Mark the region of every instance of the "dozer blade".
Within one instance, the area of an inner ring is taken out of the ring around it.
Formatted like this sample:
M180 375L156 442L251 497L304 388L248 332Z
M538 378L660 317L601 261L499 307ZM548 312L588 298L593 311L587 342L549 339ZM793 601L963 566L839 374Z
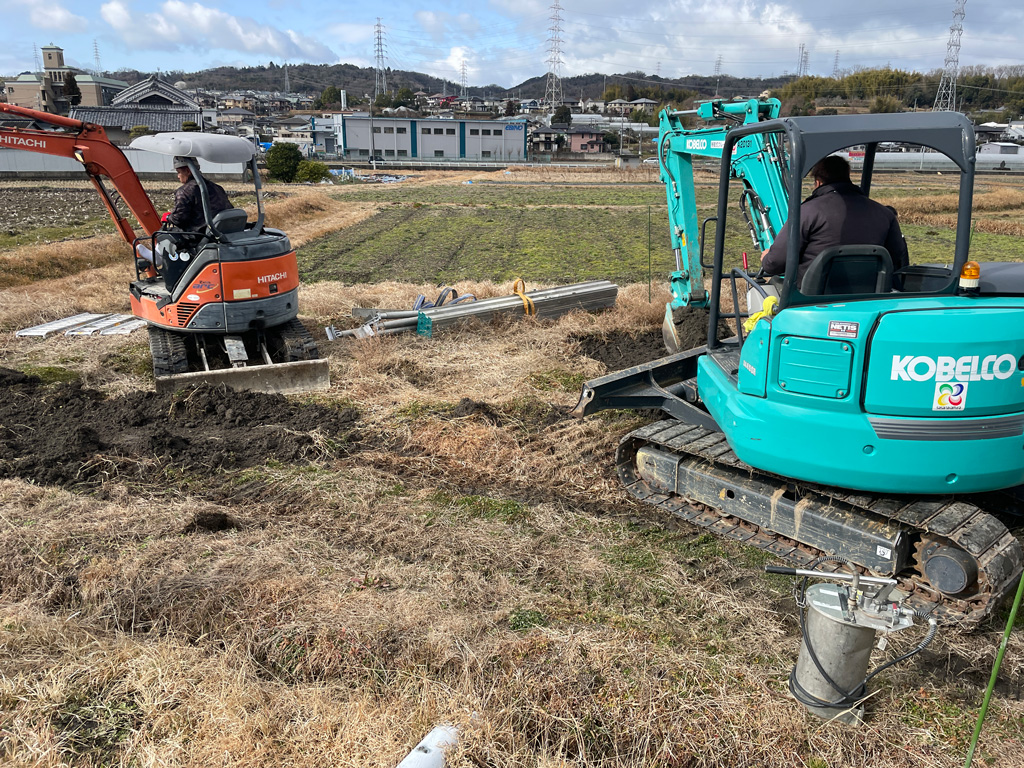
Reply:
M321 391L329 388L329 362L325 359L311 360L176 374L156 377L156 393L161 394L170 393L185 387L200 384L225 384L233 389L269 393L292 394L313 391Z

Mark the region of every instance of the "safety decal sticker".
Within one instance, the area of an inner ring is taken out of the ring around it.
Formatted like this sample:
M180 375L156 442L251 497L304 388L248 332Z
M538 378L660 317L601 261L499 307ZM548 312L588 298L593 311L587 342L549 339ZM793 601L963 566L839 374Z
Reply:
M841 321L829 321L828 336L832 338L846 338L853 339L857 338L859 329L859 323L855 322Z
M965 407L968 382L941 382L936 384L935 394L932 407L932 411L963 411Z

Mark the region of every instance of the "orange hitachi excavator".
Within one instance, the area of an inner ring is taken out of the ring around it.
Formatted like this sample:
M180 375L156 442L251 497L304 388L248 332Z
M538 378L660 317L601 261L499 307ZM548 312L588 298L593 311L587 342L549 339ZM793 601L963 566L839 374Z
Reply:
M121 237L132 247L136 257L136 279L129 284L132 312L147 321L157 391L170 391L190 383L223 382L235 388L284 393L326 388L329 384L327 360L320 360L314 339L298 320L298 279L296 255L285 233L265 226L260 182L252 144L238 137L198 133L166 133L136 138L131 148L186 158L201 193L205 224L195 231L182 231L163 223L125 154L109 140L103 126L2 103L0 111L30 119L37 127L0 127L0 146L74 159L80 162L106 207ZM244 210L231 208L212 215L205 181L200 170L200 158L212 164L247 164L254 180L257 203L257 219L250 222ZM145 234L139 237L128 219L119 209L118 198L125 204ZM103 180L108 179L114 191L108 190Z

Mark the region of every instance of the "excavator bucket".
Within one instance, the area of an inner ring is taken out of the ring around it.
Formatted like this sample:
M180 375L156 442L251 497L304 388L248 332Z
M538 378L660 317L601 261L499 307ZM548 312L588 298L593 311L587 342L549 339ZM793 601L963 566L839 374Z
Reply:
M330 388L329 364L326 358L283 363L192 372L156 377L156 391L160 394L170 393L188 386L200 384L225 384L233 389L268 393L291 394L313 391L322 391Z

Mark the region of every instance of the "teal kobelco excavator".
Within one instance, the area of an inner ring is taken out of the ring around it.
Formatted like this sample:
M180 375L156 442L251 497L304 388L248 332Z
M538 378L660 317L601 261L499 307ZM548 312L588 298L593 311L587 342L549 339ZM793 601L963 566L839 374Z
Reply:
M624 436L616 453L617 471L630 494L717 533L746 542L802 566L827 553L847 559L866 573L896 578L907 604L946 623L973 625L988 616L1022 573L1022 547L1013 532L1024 476L1024 264L975 262L968 258L975 163L975 132L966 118L956 112L779 118L777 100L703 103L696 112L712 126L684 129L681 112L662 111L659 141L660 175L665 185L675 260L664 337L672 352L681 315L707 309L707 344L588 382L574 411L581 416L606 408L660 409L667 417ZM859 186L869 196L880 147L910 147L946 161L959 178L957 228L948 254L917 264L913 242L909 243L910 265L896 270L885 247L851 240L819 254L799 281L802 180L820 159L843 150L862 158ZM784 279L771 279L739 263L739 249L727 223L742 215L758 248L768 247L786 220L792 223ZM713 258L704 261L693 181L693 158L702 155L721 158L717 214L700 226L713 225Z

